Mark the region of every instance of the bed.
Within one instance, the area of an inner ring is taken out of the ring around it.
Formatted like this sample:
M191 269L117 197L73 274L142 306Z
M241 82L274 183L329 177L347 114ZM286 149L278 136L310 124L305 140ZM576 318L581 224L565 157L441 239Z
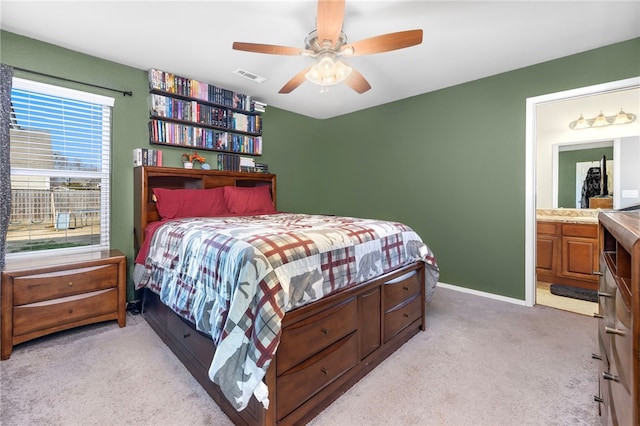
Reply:
M432 252L409 227L400 223L367 219L281 212L276 209L276 176L272 174L229 172L145 166L134 168L134 235L137 254L134 269L134 283L143 293L143 315L147 322L235 424L251 425L300 424L310 420L419 331L425 329L425 310L437 283L439 270Z

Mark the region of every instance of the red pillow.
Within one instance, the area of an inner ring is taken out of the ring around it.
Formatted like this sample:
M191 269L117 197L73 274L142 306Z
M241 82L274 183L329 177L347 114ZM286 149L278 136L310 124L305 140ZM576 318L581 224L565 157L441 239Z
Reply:
M177 189L153 188L153 192L156 197L156 203L159 214L162 219L171 219L187 217L212 217L228 215L223 187L206 189Z
M246 187L224 186L224 195L228 211L233 214L248 215L255 214L276 213L271 196L270 186L266 185L252 187Z

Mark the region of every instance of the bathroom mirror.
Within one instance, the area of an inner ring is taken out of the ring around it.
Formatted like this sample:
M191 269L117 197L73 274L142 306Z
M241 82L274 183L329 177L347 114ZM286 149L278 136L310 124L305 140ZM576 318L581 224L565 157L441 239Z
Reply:
M616 114L622 108L626 111L637 115L640 108L640 89L636 87L631 89L616 91L546 103L536 106L536 208L541 209L581 207L576 196L578 182L582 185L584 178L577 176L581 167L586 167L599 161L604 154L607 159L608 189L613 199L613 208L616 209L640 203L640 119L630 124L574 130L569 127L570 122L577 119L581 114L585 117L594 117L602 111L606 115Z

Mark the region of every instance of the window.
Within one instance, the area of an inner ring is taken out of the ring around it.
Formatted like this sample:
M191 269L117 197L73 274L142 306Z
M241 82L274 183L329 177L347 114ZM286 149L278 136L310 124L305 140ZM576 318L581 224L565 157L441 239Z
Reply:
M111 111L114 102L112 98L21 79L14 77L11 95L12 111L10 130L11 191L12 201L6 248L7 257L18 256L22 253L39 253L43 250L64 251L90 250L109 247Z

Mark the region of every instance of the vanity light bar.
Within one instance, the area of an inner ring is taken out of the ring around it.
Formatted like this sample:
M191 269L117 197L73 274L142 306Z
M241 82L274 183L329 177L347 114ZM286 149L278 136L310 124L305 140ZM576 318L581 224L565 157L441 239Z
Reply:
M595 127L603 127L613 125L629 124L635 121L637 117L635 114L630 113L626 113L621 109L618 114L610 116L606 116L601 112L597 117L589 119L585 119L581 113L580 117L576 120L571 122L569 125L570 129L577 130Z

